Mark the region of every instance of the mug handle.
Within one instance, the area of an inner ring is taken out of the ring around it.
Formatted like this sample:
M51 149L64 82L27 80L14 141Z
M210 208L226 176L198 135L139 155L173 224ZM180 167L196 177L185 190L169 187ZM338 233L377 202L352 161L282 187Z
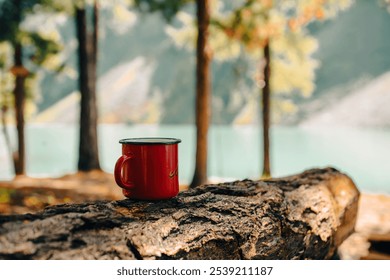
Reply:
M122 174L122 170L125 163L126 162L132 158L131 156L123 155L117 160L114 171L115 182L122 188L125 189L130 189L134 187L134 183L130 182L125 182L123 179Z

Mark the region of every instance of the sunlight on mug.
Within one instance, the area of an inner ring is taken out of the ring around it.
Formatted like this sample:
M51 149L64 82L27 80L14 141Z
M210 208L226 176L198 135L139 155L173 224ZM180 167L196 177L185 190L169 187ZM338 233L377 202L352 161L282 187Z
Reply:
M122 144L122 156L117 160L114 171L116 183L123 189L122 192L126 197L133 199L151 200L166 199L171 198L177 195L179 190L178 169L178 145L181 141L180 139L170 138L130 138L120 140L119 143Z

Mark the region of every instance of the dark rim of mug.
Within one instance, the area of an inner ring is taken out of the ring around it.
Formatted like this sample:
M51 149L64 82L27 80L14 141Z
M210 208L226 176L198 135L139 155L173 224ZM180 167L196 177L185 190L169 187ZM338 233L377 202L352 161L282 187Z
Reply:
M132 138L122 139L118 142L121 144L143 145L154 145L163 144L168 145L177 144L181 142L181 139L173 138L153 137L149 137L144 138Z

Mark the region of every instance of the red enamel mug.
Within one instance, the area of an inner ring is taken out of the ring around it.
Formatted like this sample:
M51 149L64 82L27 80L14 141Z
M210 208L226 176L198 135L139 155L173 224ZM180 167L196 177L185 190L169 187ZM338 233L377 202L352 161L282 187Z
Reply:
M127 197L132 199L149 200L153 200L166 199L174 197L178 194L179 190L178 169L178 145L182 140L174 138L129 138L120 140L119 143L122 144L122 156L117 160L114 171L116 183L122 188L122 193Z

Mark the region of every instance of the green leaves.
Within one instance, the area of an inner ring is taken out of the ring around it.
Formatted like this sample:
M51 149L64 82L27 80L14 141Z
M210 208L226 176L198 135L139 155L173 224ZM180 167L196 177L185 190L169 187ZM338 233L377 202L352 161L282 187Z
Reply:
M0 108L7 108L11 106L13 99L12 93L13 87L13 76L9 70L12 65L12 46L7 42L0 42Z
M30 33L28 37L29 42L31 43L30 48L32 52L30 58L33 63L37 65L46 66L47 69L52 70L58 70L62 64L58 61L54 64L53 61L58 60L54 56L58 54L62 50L62 46L53 40L47 39L43 37L38 33Z
M0 3L0 25L2 29L0 33L0 101L1 105L9 108L13 108L12 104L13 96L12 92L14 88L14 74L18 73L15 69L26 72L25 89L27 99L26 108L27 115L35 111L35 104L31 101L39 92L39 82L40 74L36 72L41 68L45 68L49 70L56 71L62 69L63 63L59 55L63 47L58 30L58 25L52 23L47 24L50 17L48 12L50 7L44 6L52 2L47 0L22 0L5 0ZM19 44L22 46L24 54L22 58L23 62L21 67L14 67L13 55L14 51L14 47ZM45 17L43 21L41 16ZM32 16L33 14L37 17Z
M51 36L47 31L42 32L43 25L38 23L35 27L31 22L23 28L23 23L34 10L39 9L40 5L50 2L45 0L25 1L15 0L17 1L5 0L0 6L0 24L2 27L2 31L0 34L0 42L9 42L12 46L17 43L21 43L23 47L29 49L30 54L28 56L33 64L41 65L48 57L58 53L62 49L61 42L59 38L58 30L53 29Z

